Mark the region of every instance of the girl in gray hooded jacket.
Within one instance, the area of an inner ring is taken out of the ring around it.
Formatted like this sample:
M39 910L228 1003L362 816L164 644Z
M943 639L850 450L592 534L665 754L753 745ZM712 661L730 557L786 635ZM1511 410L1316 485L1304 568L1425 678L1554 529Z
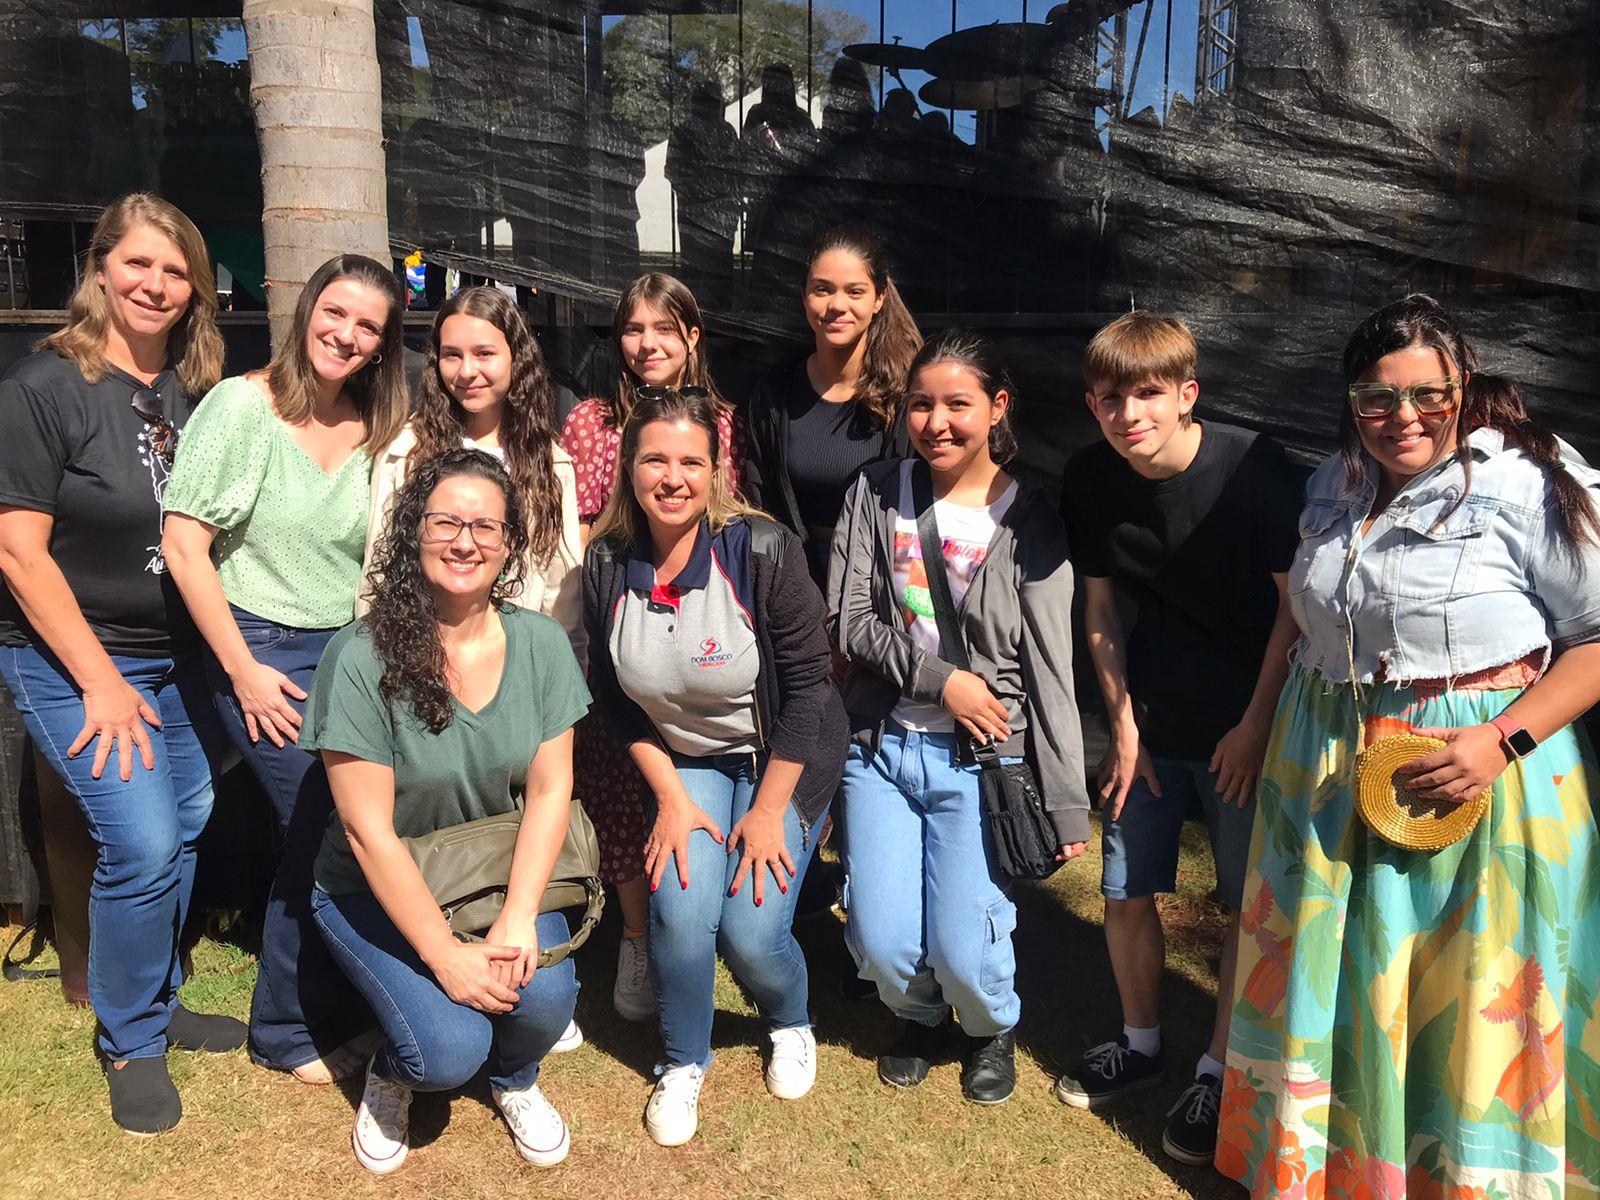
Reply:
M1063 527L1052 502L1001 469L1016 450L1010 427L1011 387L993 347L970 332L950 331L924 345L910 368L906 404L913 458L869 466L857 479L835 532L829 582L829 621L838 649L852 661L843 691L853 733L840 792L850 833L844 851L849 944L863 978L876 983L881 1000L907 1023L898 1041L879 1060L879 1080L901 1088L919 1085L947 1039L952 1008L964 1035L963 1093L976 1103L1002 1103L1014 1091L1014 1029L1019 1013L1011 935L1017 918L1007 878L993 866L970 741L993 741L1005 758L1026 758L1035 771L1063 861L1080 855L1088 836L1088 797L1072 670L1072 575ZM962 671L942 656L928 584L928 570L944 570L972 667ZM911 488L920 458L930 473L943 562L923 562Z

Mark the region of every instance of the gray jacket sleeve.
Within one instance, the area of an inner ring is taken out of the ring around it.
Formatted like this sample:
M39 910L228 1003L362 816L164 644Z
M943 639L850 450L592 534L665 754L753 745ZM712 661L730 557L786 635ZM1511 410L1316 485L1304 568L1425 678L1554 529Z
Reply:
M896 628L880 619L873 603L873 583L876 572L887 564L879 563L877 530L883 518L880 503L870 484L871 471L858 475L835 529L830 563L828 596L830 633L839 650L894 685L909 699L939 705L945 684L955 667L915 645L903 628Z
M1052 513L1049 521L1032 522L1017 547L1018 578L1022 623L1019 656L1027 698L1026 721L1031 759L1039 776L1046 812L1062 844L1087 841L1089 833L1089 805L1081 724L1074 691L1072 619L1073 569L1067 555L1065 533Z

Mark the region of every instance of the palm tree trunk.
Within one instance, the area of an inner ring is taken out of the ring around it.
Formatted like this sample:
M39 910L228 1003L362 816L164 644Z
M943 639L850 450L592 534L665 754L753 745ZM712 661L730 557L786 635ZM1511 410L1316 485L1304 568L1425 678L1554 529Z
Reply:
M381 125L381 92L372 0L244 0L243 13L251 77L251 98L261 151L266 282L273 345L277 347L285 334L303 284L321 263L342 252L360 252L388 263L386 164Z

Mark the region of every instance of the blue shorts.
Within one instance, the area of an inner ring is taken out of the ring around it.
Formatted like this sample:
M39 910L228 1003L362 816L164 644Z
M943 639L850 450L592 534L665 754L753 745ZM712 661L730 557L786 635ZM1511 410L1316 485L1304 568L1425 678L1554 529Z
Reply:
M1119 819L1102 821L1102 892L1109 899L1131 899L1175 891L1182 823L1197 800L1202 809L1215 864L1218 898L1234 912L1240 911L1255 810L1255 797L1242 809L1216 794L1217 776L1202 762L1151 757L1163 795L1156 797L1141 779L1130 788Z

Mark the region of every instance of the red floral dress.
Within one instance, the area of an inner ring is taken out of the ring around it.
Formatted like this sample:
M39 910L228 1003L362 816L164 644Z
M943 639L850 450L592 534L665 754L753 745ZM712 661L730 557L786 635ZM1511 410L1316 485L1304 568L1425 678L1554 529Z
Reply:
M603 710L594 707L576 728L574 754L575 789L595 827L601 853L602 880L613 885L635 879L642 873L644 842L648 832L649 790ZM609 500L616 483L621 431L610 422L607 403L592 397L580 403L569 415L563 427L561 443L574 462L579 520L591 526ZM740 489L749 442L743 418L726 408L719 416L721 454L735 492Z

